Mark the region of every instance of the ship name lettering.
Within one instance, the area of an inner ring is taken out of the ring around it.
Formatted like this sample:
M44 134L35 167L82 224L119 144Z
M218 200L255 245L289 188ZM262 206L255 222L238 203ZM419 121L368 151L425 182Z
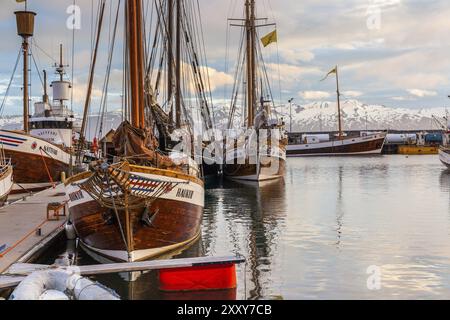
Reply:
M193 198L194 193L195 192L191 190L181 189L182 188L178 189L176 197L180 198L191 199Z
M69 196L70 200L73 202L80 200L84 198L84 196L82 192L83 191L78 191L71 193Z
M52 154L56 156L58 155L58 151L55 149L48 146L45 146L44 148L45 152Z

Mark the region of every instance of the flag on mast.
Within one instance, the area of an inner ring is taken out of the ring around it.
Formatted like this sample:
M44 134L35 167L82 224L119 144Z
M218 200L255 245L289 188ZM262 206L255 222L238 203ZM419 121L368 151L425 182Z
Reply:
M272 43L274 43L278 41L277 30L274 30L274 31L268 34L262 38L261 37L261 41L264 47L266 47Z
M321 80L319 81L323 81L325 80L332 74L337 74L337 66L333 69Z

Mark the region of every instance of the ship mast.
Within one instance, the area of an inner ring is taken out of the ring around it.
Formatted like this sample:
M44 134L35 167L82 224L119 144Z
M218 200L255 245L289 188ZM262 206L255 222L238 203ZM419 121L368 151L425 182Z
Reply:
M127 7L128 13L127 17L128 33L129 34L128 49L130 68L130 82L132 126L139 128L145 128L144 103L144 55L143 44L142 13L141 0L127 0Z
M63 61L63 46L64 45L60 44L60 60L59 65L55 65L56 67L56 72L59 76L60 83L63 83L64 81L64 75L65 73ZM60 106L63 106L64 102L63 98L59 100Z
M85 141L89 110L92 94L94 78L95 69L97 60L100 39L102 28L104 14L106 2L102 1L100 9L99 20L98 26L95 43L95 46L92 58L91 65L89 73L89 79L86 97L84 107L82 124L80 134L77 158L77 163L80 164L81 162L81 156L82 150L84 146Z
M255 108L256 90L255 83L256 79L256 75L255 64L256 66L255 57L256 45L255 40L256 40L255 17L255 0L246 0L246 39L247 47L246 51L247 55L247 100L248 128L252 127L254 124Z
M338 68L336 65L336 78L337 92L337 96L338 114L339 132L339 139L342 140L344 135L343 132L342 119L342 115L340 101L340 96L339 81Z
M29 84L28 73L29 65L28 61L29 49L29 44L28 39L33 36L34 30L34 20L36 13L29 11L27 11L25 6L25 11L21 11L15 12L17 25L18 35L22 37L23 67L23 120L24 124L23 128L25 133L29 133Z
M173 121L173 105L172 101L173 97L173 85L174 63L173 46L174 32L173 28L174 22L173 24L174 8L174 0L167 0L167 25L168 23L167 30L167 65L167 97L170 109L169 116L170 120Z
M182 0L176 0L177 7L176 14L176 70L175 81L176 85L175 102L175 120L177 129L181 128L181 66L182 62L181 55L181 11Z

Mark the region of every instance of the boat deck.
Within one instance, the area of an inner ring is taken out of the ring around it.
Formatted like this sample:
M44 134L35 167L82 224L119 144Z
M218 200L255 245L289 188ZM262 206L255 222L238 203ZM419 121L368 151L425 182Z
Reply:
M59 221L47 221L47 205L50 203L61 202L65 202L65 194L64 185L61 184L54 189L49 189L16 201L0 209L0 273L4 272L13 264L23 259L27 256L36 251L40 248L44 248L46 244L62 231L67 218L62 216ZM41 232L39 236L36 232L39 228Z

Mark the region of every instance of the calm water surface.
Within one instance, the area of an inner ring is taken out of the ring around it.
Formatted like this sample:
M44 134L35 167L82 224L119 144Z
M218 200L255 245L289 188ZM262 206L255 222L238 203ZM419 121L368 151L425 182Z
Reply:
M261 187L224 181L211 185L207 191L202 240L180 257L240 254L247 258L247 264L238 267L239 287L237 291L217 292L217 298L262 299L450 299L450 175L440 163L437 156L383 156L385 157L289 159L285 181L266 184ZM95 279L116 290L125 299L202 299L204 294L166 295L158 292L155 273L146 273L134 282L124 280L126 275L101 276ZM367 284L369 278L368 269L372 266L380 269L381 290L369 290ZM58 254L65 251L66 244L59 244L40 261L52 263ZM82 251L69 242L68 249L77 251L79 264L95 263ZM208 293L206 297L216 297Z

